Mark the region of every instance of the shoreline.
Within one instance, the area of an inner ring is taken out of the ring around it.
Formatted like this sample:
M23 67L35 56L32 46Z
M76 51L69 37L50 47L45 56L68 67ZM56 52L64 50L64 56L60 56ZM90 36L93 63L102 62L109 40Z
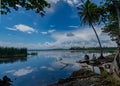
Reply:
M97 73L93 71L85 66L77 71L75 71L68 77L64 79L59 79L57 83L53 83L53 84L47 86L120 86L120 84L119 80L118 80L114 77L110 71L109 72L104 68L107 67L109 68L110 63L108 66L108 64L106 64L111 62L111 64L114 59L114 55L109 55L105 57L105 59L103 59L99 60L103 62L100 63L104 63L104 64L98 66L100 70L100 74ZM92 66L91 64L90 66Z

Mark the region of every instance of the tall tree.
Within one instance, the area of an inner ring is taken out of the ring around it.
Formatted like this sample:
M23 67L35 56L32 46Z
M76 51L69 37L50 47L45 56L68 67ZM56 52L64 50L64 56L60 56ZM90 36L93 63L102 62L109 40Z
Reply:
M11 12L12 9L18 10L19 8L20 7L25 8L27 10L33 10L37 13L39 13L42 17L45 13L44 8L47 7L48 7L49 9L50 5L46 0L1 0L0 13L1 14L6 14L10 12Z
M81 23L85 25L88 24L91 28L92 26L92 28L94 31L98 41L100 48L101 52L101 56L99 57L103 58L103 52L101 43L98 35L95 29L94 24L98 23L100 20L100 13L99 12L100 10L97 5L93 3L89 0L87 0L84 2L81 0L83 4L77 7L78 11L79 11L78 14L81 20Z
M103 31L108 33L111 37L113 37L114 40L114 37L118 47L118 51L114 60L112 67L112 71L113 71L119 75L120 77L120 0L106 0L102 3L104 3L102 6L103 10L104 10L107 12L104 14L108 16L103 18L107 19L106 20L106 22L105 20L106 24L104 28L103 27Z
M118 46L118 50L119 50L118 54L119 60L118 58L119 62L120 65L120 0L112 0L113 4L114 5L116 9L117 16L118 20L117 18L118 24L118 28L119 32L117 42Z

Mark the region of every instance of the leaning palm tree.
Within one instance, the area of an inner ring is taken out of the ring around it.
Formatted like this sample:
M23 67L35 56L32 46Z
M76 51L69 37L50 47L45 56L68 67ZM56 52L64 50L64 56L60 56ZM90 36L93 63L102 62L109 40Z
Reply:
M83 4L77 7L78 11L79 11L78 14L80 18L81 22L81 24L88 25L91 27L92 27L92 28L94 31L98 41L100 48L101 53L100 57L103 58L103 52L101 43L97 33L95 29L94 24L98 23L100 20L100 16L99 9L96 4L95 4L91 2L89 1L91 0L86 0L85 4L82 0L81 0Z

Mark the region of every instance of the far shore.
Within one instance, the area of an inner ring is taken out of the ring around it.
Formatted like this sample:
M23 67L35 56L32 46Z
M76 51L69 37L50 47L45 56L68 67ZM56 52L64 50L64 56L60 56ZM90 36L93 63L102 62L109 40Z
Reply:
M78 52L98 52L99 54L100 50L101 49L97 49L95 50L91 48L92 49L80 49L82 50L78 49L72 49L74 50L70 49L29 49L26 51L65 51ZM113 49L103 49L103 52L116 52L118 50L115 48Z
M27 54L19 54L13 55L15 54L11 55L1 55L0 58L6 58L19 57L27 57Z

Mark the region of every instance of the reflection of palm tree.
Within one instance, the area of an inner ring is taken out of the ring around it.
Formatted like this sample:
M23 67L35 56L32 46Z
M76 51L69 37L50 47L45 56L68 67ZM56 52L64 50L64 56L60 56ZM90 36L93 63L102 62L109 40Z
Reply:
M66 64L66 65L59 69L62 70L68 66L70 64Z
M58 57L57 59L56 57L56 61L61 61L62 59L62 57Z
M97 11L98 9L97 5L93 4L95 3L90 2L90 0L88 0L84 3L82 0L83 3L84 4L76 8L80 11L78 13L82 22L82 24L87 24L92 27L92 28L94 31L98 41L100 48L101 52L101 56L99 57L103 57L103 53L101 43L97 33L93 25L94 24L97 22L99 22L100 15Z
M64 65L62 68L59 69L62 70L67 67L69 66L73 66L74 65L69 63L59 62Z

